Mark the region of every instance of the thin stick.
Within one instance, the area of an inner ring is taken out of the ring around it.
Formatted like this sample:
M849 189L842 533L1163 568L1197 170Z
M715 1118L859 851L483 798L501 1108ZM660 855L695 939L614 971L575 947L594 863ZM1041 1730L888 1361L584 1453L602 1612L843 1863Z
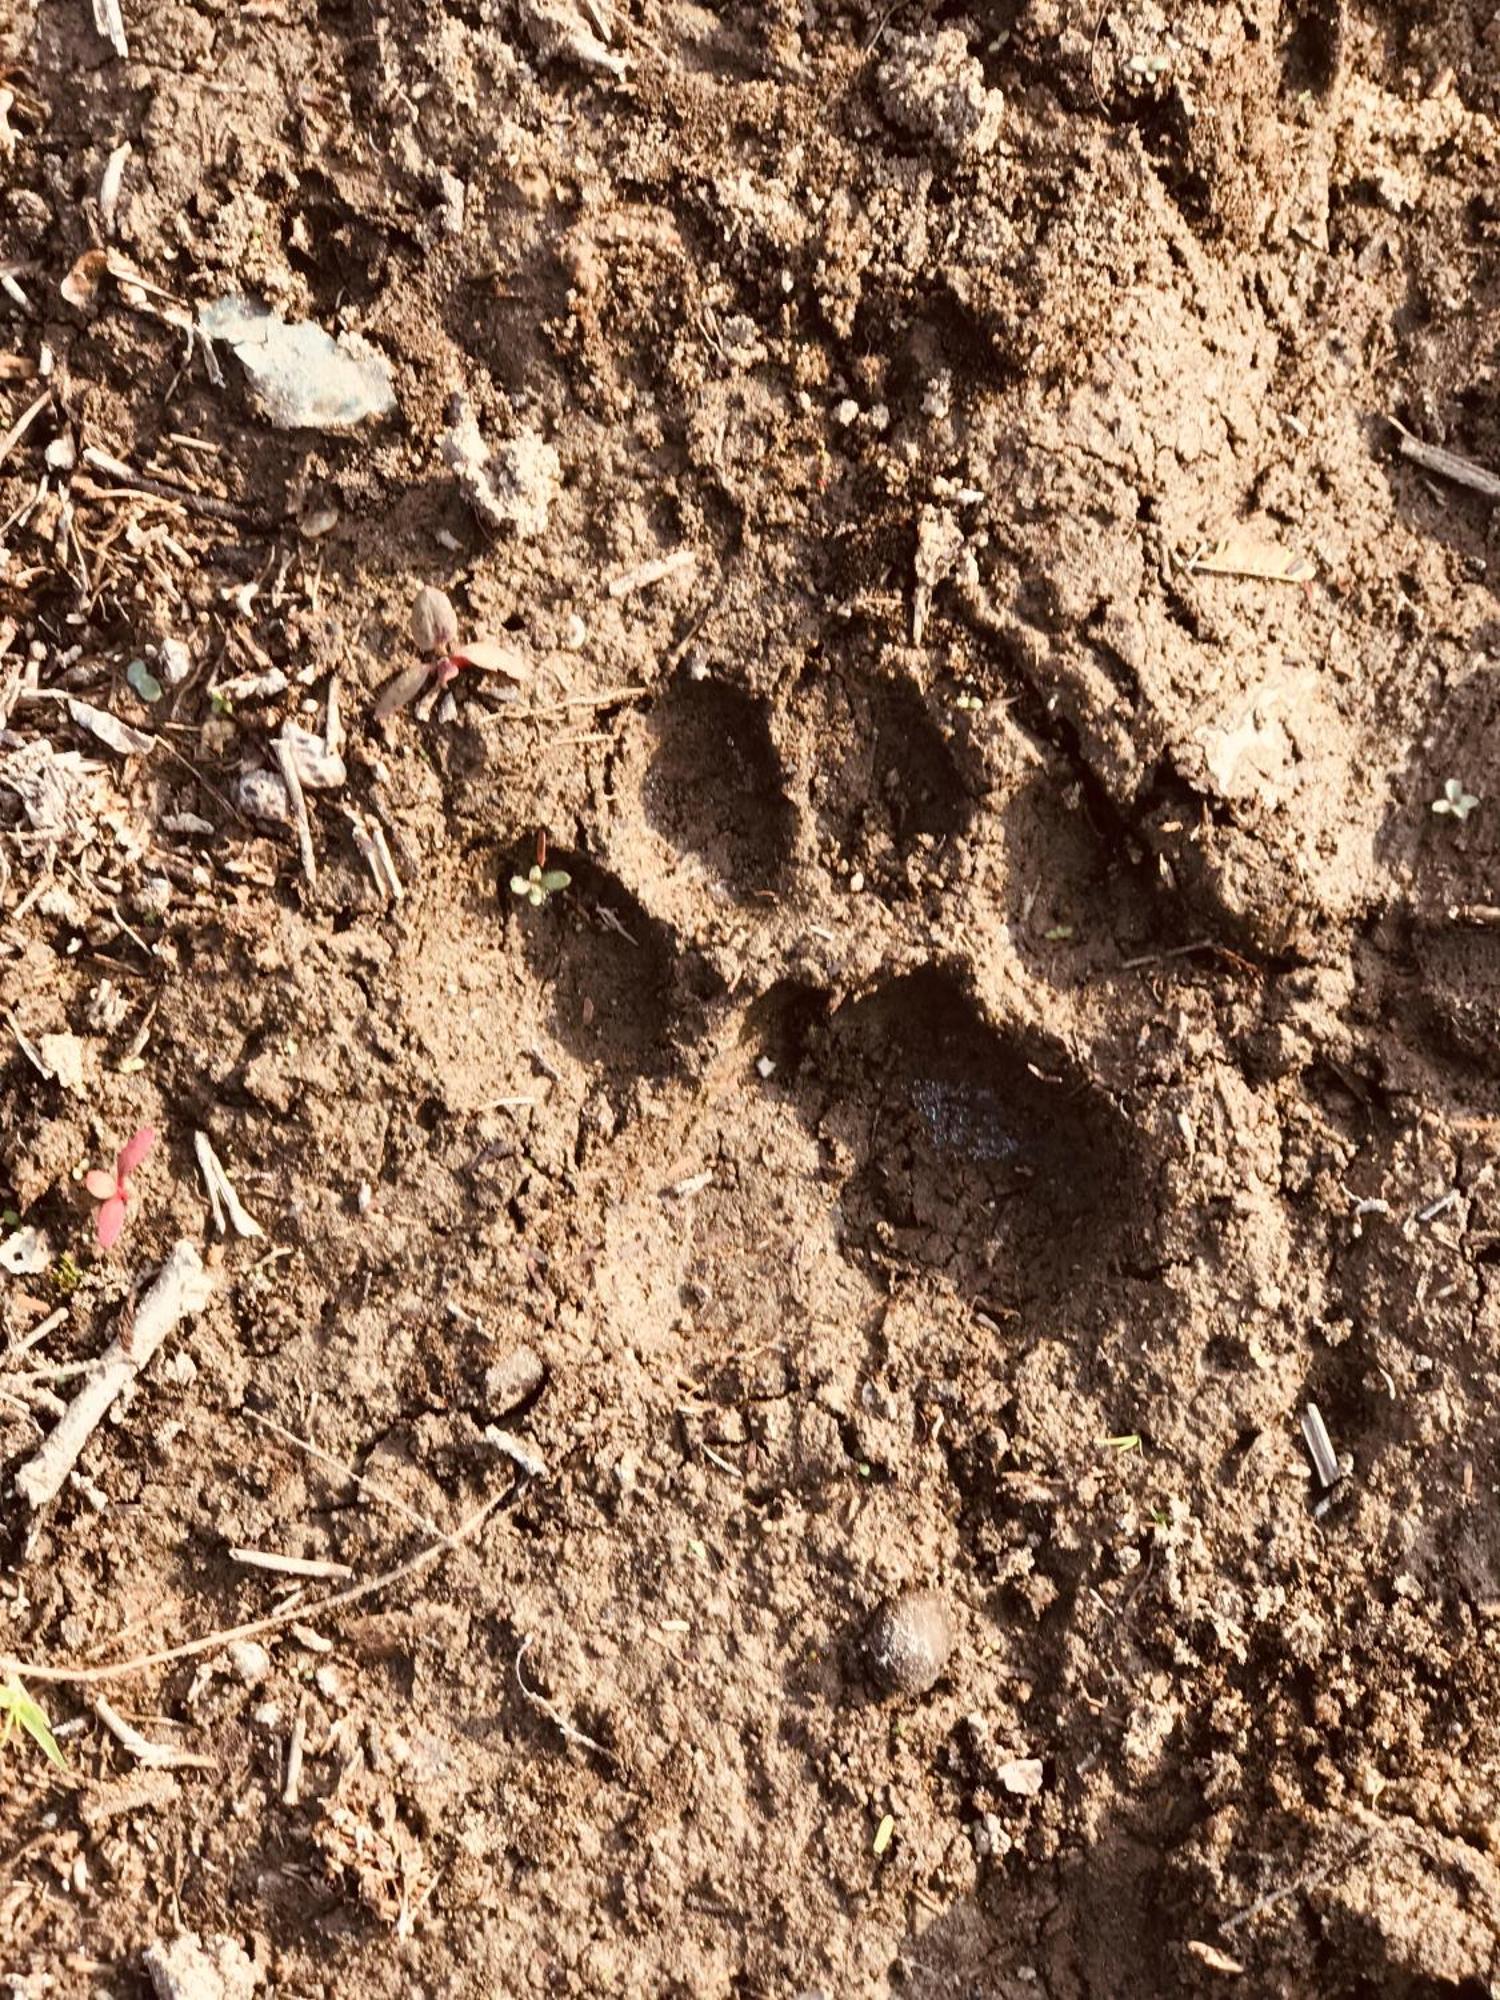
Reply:
M278 738L273 746L276 757L288 794L294 818L303 869L310 885L317 885L317 867L306 800L292 747L284 738Z
M665 557L649 560L612 578L607 585L608 594L611 598L619 600L634 594L681 571L695 566L698 557L693 550L682 548Z
M270 1416L247 1407L241 1410L242 1416L264 1428L354 1484L359 1489L440 1540L446 1531L430 1517L412 1508L405 1502L334 1456L289 1429Z
M24 1681L58 1684L81 1684L120 1678L215 1651L238 1640L258 1637L294 1623L308 1623L362 1600L429 1567L434 1561L472 1538L488 1518L511 1496L507 1492L490 1500L450 1534L430 1543L407 1561L374 1577L310 1604L301 1604L234 1627L220 1629L179 1645L129 1659L90 1667L59 1667L7 1658L0 1659L0 1674L16 1674Z
M1473 461L1440 447L1427 444L1409 431L1394 418L1387 418L1398 434L1398 449L1401 455L1424 469L1450 481L1479 492L1493 500L1500 499L1500 478Z
M13 1360L42 1342L54 1331L65 1322L68 1316L68 1308L64 1306L56 1309L10 1348L6 1359Z
M1191 943L1119 961L1121 970L1131 970L1215 948L1212 940L1201 939Z
M299 1701L288 1744L282 1802L286 1807L294 1808L300 1803L300 1786L303 1767L306 1732L305 1705Z
M244 1566L264 1571L307 1579L336 1580L351 1578L355 1573L349 1565L333 1560L304 1558L234 1545L228 1552L232 1560Z
M49 386L22 414L0 440L0 463L1 465L14 447L23 437L51 400L52 392Z
M212 1758L153 1743L130 1725L102 1695L95 1698L92 1704L95 1715L104 1726L139 1763L149 1768L171 1769L177 1768L216 1769L216 1761Z
M590 1737L569 1722L557 1705L527 1684L521 1670L521 1664L527 1650L534 1641L529 1634L523 1641L515 1661L515 1675L519 1688L526 1699L548 1716L567 1741L588 1749L613 1762L612 1754L606 1747Z
M201 1310L213 1291L213 1280L206 1274L194 1245L179 1241L131 1321L100 1358L98 1370L84 1384L43 1446L16 1474L15 1489L35 1508L55 1497L100 1422L125 1386L141 1372L178 1321Z
M175 503L188 509L243 526L264 528L269 525L264 519L232 503L179 482L166 480L137 472L130 466L95 447L85 447L82 456L85 464L137 492Z

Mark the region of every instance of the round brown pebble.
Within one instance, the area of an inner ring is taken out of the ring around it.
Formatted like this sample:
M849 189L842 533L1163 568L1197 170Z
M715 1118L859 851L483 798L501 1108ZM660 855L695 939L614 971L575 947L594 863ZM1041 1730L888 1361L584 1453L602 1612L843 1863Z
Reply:
M923 1694L935 1684L947 1665L954 1641L953 1620L945 1599L934 1591L907 1591L883 1604L872 1621L865 1644L873 1678L887 1692L911 1697Z

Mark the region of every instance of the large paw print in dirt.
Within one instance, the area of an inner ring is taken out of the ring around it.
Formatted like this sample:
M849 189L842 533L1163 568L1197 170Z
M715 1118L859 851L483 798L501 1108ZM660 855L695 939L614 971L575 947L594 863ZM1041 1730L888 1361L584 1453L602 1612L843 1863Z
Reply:
M638 790L644 820L664 842L667 867L680 855L693 855L708 873L710 893L728 893L737 900L771 899L792 853L795 819L762 702L722 680L681 677L623 732L617 790Z
M878 886L899 887L923 854L965 831L974 815L974 795L954 748L938 725L918 687L898 676L821 662L808 669L792 704L796 740L807 767L806 786L824 860L867 871Z
M808 1038L804 1056L805 1108L847 1174L842 1199L848 1249L895 1269L921 1267L945 1274L962 1293L998 1304L1072 1294L1120 1260L1144 1230L1126 1120L1109 1099L1054 1050L1002 1032L988 1022L953 973L932 968L899 978L835 1010Z
M546 993L548 1028L578 1061L608 1069L623 1085L633 1077L666 1075L678 1061L690 1014L712 996L719 982L695 952L685 949L666 924L650 916L621 881L587 856L559 851L549 856L549 864L570 874L570 888L537 909L519 902L514 913L526 964Z

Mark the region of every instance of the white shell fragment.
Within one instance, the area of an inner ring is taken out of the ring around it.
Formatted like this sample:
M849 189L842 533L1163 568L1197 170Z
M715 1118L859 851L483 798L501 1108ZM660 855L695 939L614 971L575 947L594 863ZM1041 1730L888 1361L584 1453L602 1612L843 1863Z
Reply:
M285 429L349 430L371 417L388 415L397 407L389 361L358 335L344 333L336 340L321 328L308 322L287 323L269 309L241 296L229 295L201 307L198 320L204 334L231 347L245 371L258 406L274 427Z

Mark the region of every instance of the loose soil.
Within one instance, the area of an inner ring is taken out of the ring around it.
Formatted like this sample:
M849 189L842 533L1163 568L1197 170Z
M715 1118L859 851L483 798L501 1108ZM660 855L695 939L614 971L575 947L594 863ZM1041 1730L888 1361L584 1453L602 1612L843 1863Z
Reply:
M148 1994L151 1945L229 1937L274 1995L1036 1996L1482 1996L1500 1989L1500 1190L1499 631L1489 502L1398 457L1392 425L1499 468L1500 24L1491 0L1223 0L722 7L681 0L123 0L129 57L112 54L82 0L0 0L0 432L48 398L0 459L0 1201L51 1241L42 1269L3 1279L1 1638L62 1734L66 1774L21 1742L0 1759L0 1962L16 1994ZM271 429L226 350L219 385L155 296L106 276L74 305L60 285L101 244L190 307L231 292L366 340L392 364L399 411L346 437ZM204 1245L217 1286L89 1442L74 1480L36 1516L11 1491L86 1363L181 1236ZM500 1500L478 1535L392 1589L265 1639L99 1685L47 1684L35 1669L123 1661L284 1606L290 1582L231 1559L246 1544L378 1573ZM373 718L422 583L526 657L528 688L466 672L436 714ZM343 790L309 793L316 883L291 832L235 809L286 717L319 728L337 675L348 732ZM542 534L479 520L440 451L459 396L492 446L544 438L562 471ZM956 1641L930 1692L892 1696L871 1682L863 1637L883 1598L941 1591ZM119 1247L99 1255L82 1180L144 1122L160 1128ZM214 1239L192 1150L206 1132L265 1239ZM143 1768L94 1716L100 1691L149 1739L214 1760L213 1770ZM38 744L85 760L40 826L15 780ZM1191 566L1229 534L1310 567L1304 583ZM1299 1428L1311 1400L1350 1470L1321 1507ZM45 691L66 691L159 739L121 757ZM542 836L572 884L538 909L509 892ZM151 704L125 676L173 638L193 669ZM347 813L385 828L405 899L379 893ZM45 1079L21 1044L78 1037L82 1076ZM696 560L625 596L609 581L684 548ZM165 484L147 493L81 459L90 446ZM1430 810L1451 777L1481 800L1466 819ZM270 699L215 690L279 667Z

